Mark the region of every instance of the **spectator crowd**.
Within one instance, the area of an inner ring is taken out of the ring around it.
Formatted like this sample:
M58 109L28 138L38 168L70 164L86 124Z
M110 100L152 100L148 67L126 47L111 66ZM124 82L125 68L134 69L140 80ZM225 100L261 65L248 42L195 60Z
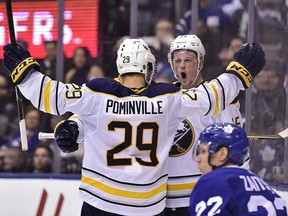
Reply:
M287 39L288 13L287 0L255 0L255 13L254 26L255 40L261 44L267 54L267 64L256 79L252 87L251 120L251 129L250 134L257 135L277 133L285 128L286 97L287 81L287 68L288 46ZM38 140L39 131L52 132L58 121L68 118L73 113L68 113L58 118L38 111L28 101L24 101L29 152L22 152L14 88L10 79L1 69L0 74L0 172L10 172L53 173L55 157L61 157L61 173L80 173L83 149L75 154L69 154L59 153L53 140ZM201 74L204 80L211 80L224 72L228 62L233 58L233 53L246 42L249 22L248 0L199 0L197 27L197 35L201 40L206 50L205 61ZM154 80L158 82L172 82L177 81L168 62L167 56L171 42L179 35L191 33L192 14L191 5L185 3L186 9L183 14L171 13L174 1L157 1L156 5L150 1L140 1L139 25L148 17L152 17L145 31L140 28L139 35L150 47L157 60L157 70ZM79 85L86 84L90 79L105 77L115 78L117 74L115 61L119 45L125 38L129 37L129 29L118 27L129 21L129 17L127 1L107 1L105 5L117 14L119 11L119 20L114 20L112 15L109 23L104 24L112 28L106 27L103 35L108 34L110 49L99 52L102 57L93 58L88 48L79 46L74 51L73 59L64 58L64 82ZM266 180L282 182L283 178L272 179L263 168L267 162L267 158L262 155L279 151L279 144L263 143L252 148L257 154L250 156L258 159L252 169ZM42 46L45 51L45 59L38 59L41 72L55 80L56 76L57 41L45 41ZM277 172L283 175L283 161L270 160L271 172ZM245 117L245 95L239 95L242 113ZM30 47L27 42L19 40L18 44L26 48ZM158 15L150 16L153 11ZM164 10L156 10L160 6Z

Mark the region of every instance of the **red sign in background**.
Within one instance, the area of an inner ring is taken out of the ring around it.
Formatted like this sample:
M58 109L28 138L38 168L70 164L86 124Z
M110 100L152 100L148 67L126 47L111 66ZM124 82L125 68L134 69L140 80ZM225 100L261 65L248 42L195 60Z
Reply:
M58 16L58 5L57 1L52 1L26 2L12 2L13 16L15 30L16 40L24 40L28 42L29 50L32 56L37 59L44 58L45 53L44 50L44 41L57 40ZM65 0L63 36L63 47L66 57L72 58L74 49L79 46L87 46L93 57L97 57L98 53L98 30L99 8L99 4L98 0ZM0 3L0 57L2 60L3 56L2 47L9 42L9 31L5 3Z

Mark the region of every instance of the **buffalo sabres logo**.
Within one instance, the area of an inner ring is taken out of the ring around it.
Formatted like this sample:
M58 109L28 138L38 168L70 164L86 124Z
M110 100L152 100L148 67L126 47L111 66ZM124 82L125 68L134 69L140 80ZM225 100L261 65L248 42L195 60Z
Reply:
M194 142L195 137L194 130L191 124L188 120L185 119L185 120L180 123L177 130L176 134L174 138L173 144L170 150L169 155L171 157L175 157L183 155L188 152L191 148Z

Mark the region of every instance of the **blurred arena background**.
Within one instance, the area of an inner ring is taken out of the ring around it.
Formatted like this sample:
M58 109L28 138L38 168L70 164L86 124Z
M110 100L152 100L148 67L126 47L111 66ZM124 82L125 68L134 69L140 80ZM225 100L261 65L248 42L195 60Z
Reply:
M157 59L157 73L154 79L158 82L171 82L176 81L166 58L170 44L177 35L193 33L201 39L206 50L205 63L201 72L206 80L213 79L223 72L234 53L243 43L256 41L261 44L266 53L267 63L261 73L256 77L252 86L246 92L239 95L242 115L245 119L245 129L249 135L268 135L277 133L288 127L288 108L287 103L288 75L288 0L141 0L40 0L14 0L12 4L17 43L29 49L31 53L40 63L42 72L55 79L80 85L96 77L108 77L113 78L118 75L115 62L117 48L123 39L129 37L141 37L149 44ZM28 138L29 152L21 152L21 147L14 87L1 66L0 74L0 215L79 215L81 203L78 199L78 182L80 178L83 148L72 154L60 153L53 140L38 140L39 131L51 132L59 121L68 117L73 113L68 113L62 116L52 116L40 112L32 107L29 101L25 101L25 112ZM273 186L288 200L287 190L288 178L288 147L287 140L253 140L251 144L251 170ZM5 9L5 1L0 0L0 50L10 40ZM79 210L70 212L71 206ZM1 62L4 54L0 52ZM16 209L14 203L20 203Z

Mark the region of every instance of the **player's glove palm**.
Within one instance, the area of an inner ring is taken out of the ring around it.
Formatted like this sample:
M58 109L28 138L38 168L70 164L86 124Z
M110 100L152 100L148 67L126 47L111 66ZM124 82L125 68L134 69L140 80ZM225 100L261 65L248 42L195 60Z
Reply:
M39 70L40 67L37 61L30 55L29 51L23 48L19 45L14 45L8 44L3 48L4 52L3 69L11 76L12 80L16 85L21 83L24 79L29 73L32 69Z
M226 69L226 72L235 74L242 82L244 87L247 88L249 87L251 83L253 78L262 70L266 63L265 54L262 48L259 44L255 43L250 44L246 43L234 54L233 60L228 66Z
M77 150L78 150L78 145L77 141L79 133L78 126L78 125L75 121L69 120L64 120L66 121L61 121L55 128L54 132L55 140L58 146L62 151L62 152L67 153L73 152Z

